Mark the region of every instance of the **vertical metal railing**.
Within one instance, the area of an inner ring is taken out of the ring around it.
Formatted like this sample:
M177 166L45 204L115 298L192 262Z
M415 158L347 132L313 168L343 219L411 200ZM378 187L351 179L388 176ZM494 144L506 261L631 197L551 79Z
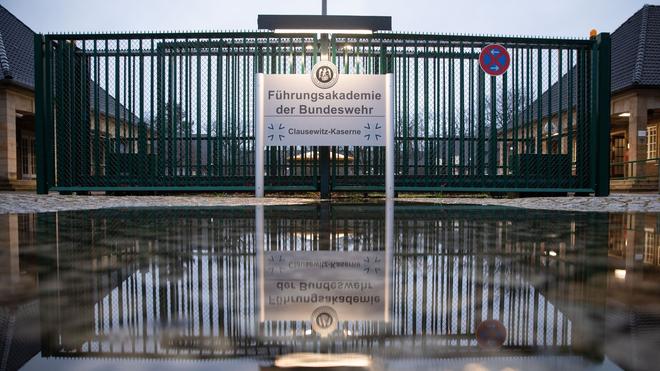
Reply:
M116 191L183 190L195 191L254 190L254 73L307 74L319 57L320 42L315 35L278 35L268 32L240 32L236 33L203 33L39 35L35 40L38 139L39 191L81 192L95 190ZM330 39L330 56L342 73L395 74L395 182L397 191L568 192L608 194L607 133L609 118L609 35L587 40L377 33L373 35L335 36ZM383 191L384 187L384 148L340 146L331 148L331 190ZM319 148L302 146L265 148L266 190L319 190ZM501 77L489 77L481 70L478 59L481 49L492 42L502 44L511 52L511 69Z

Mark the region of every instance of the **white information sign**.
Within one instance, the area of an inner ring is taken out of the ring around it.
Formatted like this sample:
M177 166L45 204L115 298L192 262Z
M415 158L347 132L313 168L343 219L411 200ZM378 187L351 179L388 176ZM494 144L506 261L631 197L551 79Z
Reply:
M345 145L362 146L386 146L386 75L360 75L346 74L339 76L336 83L331 87L323 89L315 85L309 75L264 75L264 107L263 111L264 127L264 145L269 146L293 146L297 145L312 146L341 146Z
M311 75L265 75L261 73L256 75L255 100L255 197L264 197L264 147L272 146L385 146L385 188L386 198L390 199L394 197L394 133L393 110L393 74L369 75L339 74L337 66L328 61L320 61L313 67Z

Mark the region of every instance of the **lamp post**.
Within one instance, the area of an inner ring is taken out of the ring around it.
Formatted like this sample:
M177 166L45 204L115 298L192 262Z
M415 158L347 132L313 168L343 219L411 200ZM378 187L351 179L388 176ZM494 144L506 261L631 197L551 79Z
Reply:
M330 147L326 146L321 146L319 150L320 195L321 200L328 200L331 198L330 179ZM330 61L329 44L329 33L322 33L320 36L320 45L321 61ZM322 0L322 16L327 16L327 0Z

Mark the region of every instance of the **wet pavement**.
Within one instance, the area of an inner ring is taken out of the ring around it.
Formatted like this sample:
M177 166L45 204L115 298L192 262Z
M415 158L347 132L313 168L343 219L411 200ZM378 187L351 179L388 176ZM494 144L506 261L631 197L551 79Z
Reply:
M355 204L327 203L217 207L183 207L170 199L171 207L123 208L0 215L0 370L118 370L122 369L271 370L324 365L325 369L376 370L653 370L660 361L660 213L643 212L593 212L529 210L497 206L453 205L412 202Z
M259 200L249 195L217 194L148 196L60 195L56 193L45 195L37 195L33 193L7 192L0 192L0 213L48 212L70 210L85 210L118 207L180 207L225 206L284 205L292 205L318 203L318 195L307 197L267 197ZM503 206L544 210L584 211L603 212L660 212L660 194L613 194L608 197L545 197L499 198L466 196L454 197L450 196L422 197L411 195L396 199L401 202L410 202L433 203L447 205L459 204ZM351 198L351 200L367 200Z

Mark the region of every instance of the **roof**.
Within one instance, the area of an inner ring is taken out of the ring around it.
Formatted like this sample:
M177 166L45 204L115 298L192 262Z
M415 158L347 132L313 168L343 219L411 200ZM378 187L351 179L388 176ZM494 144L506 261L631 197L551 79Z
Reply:
M561 112L565 112L574 107L577 102L578 73L575 66L562 76L560 80L551 85L551 88L543 92L540 100L541 106L541 115L543 118L547 117L549 112L553 115L558 113L561 105ZM521 114L523 118L527 118L530 113L529 111L531 108L531 120L535 121L538 117L539 100L535 100L531 105L524 108ZM550 93L550 110L548 110L548 96ZM559 98L560 88L561 81L561 103ZM572 84L572 96L569 88ZM568 99L571 98L570 104Z
M29 88L34 90L34 32L5 8L0 5L0 80L8 80Z
M137 124L139 122L139 118L128 109L121 102L117 108L117 100L103 88L90 79L89 82L89 99L90 107L93 111L96 105L95 96L97 89L99 93L98 106L99 113L106 116L106 97L108 97L107 103L108 109L107 116L114 118L118 108L120 120L133 120L133 123Z
M634 14L611 34L612 48L612 73L611 77L612 83L611 88L612 92L617 92L634 87L660 87L660 37L660 5L645 5Z
M660 6L654 5L645 5L611 34L612 49L611 54L611 92L615 93L635 87L660 87L660 33ZM577 75L574 66L561 77L562 87L562 113L569 109L569 75L573 75L572 81L573 99L570 109L576 104L577 92ZM548 94L551 101L550 113L554 115L559 111L559 80L543 93L541 99L541 116L545 119L548 115ZM525 108L522 113L523 117L527 117L530 108L532 121L536 120L538 116L538 100L535 100L529 108Z
M34 78L34 32L5 8L0 5L0 80L7 81L34 90L35 85ZM94 108L94 95L96 91L95 86L99 89L99 112L105 115L106 97L106 91L90 79L90 106ZM117 100L108 93L108 117L115 117ZM139 122L135 115L131 115L129 110L124 105L119 104L120 119L127 120L132 116L135 123Z

